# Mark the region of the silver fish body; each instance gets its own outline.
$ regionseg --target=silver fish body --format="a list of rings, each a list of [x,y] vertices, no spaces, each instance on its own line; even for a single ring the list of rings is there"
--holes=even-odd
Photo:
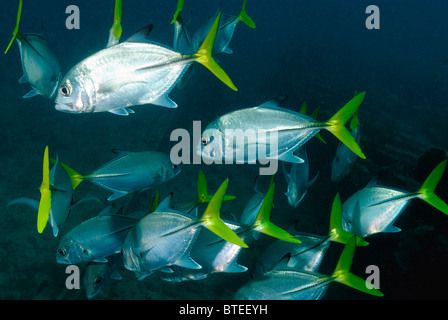
[[[237,261],[242,248],[239,246],[224,240],[205,228],[199,234],[190,251],[190,255],[193,260],[201,266],[201,269],[195,269],[173,266],[173,273],[162,273],[160,278],[166,281],[176,282],[194,280],[200,280],[205,278],[212,273],[224,272],[225,273],[238,273],[245,272],[247,268],[238,264]],[[226,222],[226,225],[244,240],[246,240],[247,229],[240,226],[234,223]]]
[[[341,181],[344,177],[348,175],[354,164],[356,160],[357,156],[349,149],[343,144],[339,143],[335,156],[332,162],[331,179],[333,182],[337,182]],[[360,127],[358,126],[351,132],[355,139],[359,145],[360,139]]]
[[[157,151],[127,152],[121,151],[118,156],[85,177],[89,181],[114,193],[107,199],[111,201],[115,200],[127,194],[136,191],[145,190],[159,185],[172,179],[180,173],[180,167],[171,162],[169,154]]]
[[[66,234],[61,240],[57,250],[56,261],[61,264],[75,264],[89,262],[93,261],[98,262],[107,262],[106,258],[120,251],[127,234],[138,221],[138,218],[121,215],[106,213],[102,213],[95,217],[85,221],[75,227]]]
[[[23,74],[19,81],[21,83],[29,83],[33,89],[33,90],[24,96],[26,98],[31,97],[38,94],[50,99],[54,99],[55,98],[61,74],[60,65],[58,59],[54,53],[50,48],[45,38],[37,34],[27,34],[23,35],[18,33],[16,38],[20,52]]]
[[[347,231],[363,238],[369,235],[382,232],[399,232],[400,229],[392,225],[405,209],[411,200],[418,196],[414,193],[411,193],[397,189],[379,186],[367,186],[354,194],[343,203],[342,208],[342,228]]]
[[[178,106],[167,96],[177,81],[192,61],[184,57],[179,53],[160,45],[146,42],[131,42],[127,41],[102,50],[90,56],[73,67],[62,80],[56,99],[56,110],[73,113],[110,112],[121,115],[125,115],[134,112],[127,107],[149,103],[171,108]]]
[[[122,252],[125,268],[132,271],[139,272],[150,272],[173,265],[177,265],[197,269],[201,267],[189,257],[189,253],[191,246],[196,238],[199,231],[199,225],[193,218],[179,212],[169,211],[155,211],[142,219],[131,229],[126,238],[122,248]]]
[[[329,238],[315,235],[305,234],[297,234],[293,236],[303,242],[299,244],[277,240],[268,245],[262,253],[258,257],[253,269],[253,278],[258,278],[267,272],[274,270],[294,270],[312,272],[317,272],[320,266],[326,252],[330,244]]]
[[[253,279],[241,287],[237,292],[235,296],[235,300],[318,300],[322,298],[333,278],[315,273],[300,271],[292,271],[288,270],[282,271],[275,270],[266,273],[258,279]]]
[[[299,158],[303,159],[305,161],[302,163],[293,163],[289,174],[286,170],[284,162],[282,162],[283,171],[287,184],[287,190],[285,194],[287,196],[288,202],[292,207],[296,208],[301,202],[305,196],[309,187],[314,183],[320,173],[318,172],[312,180],[309,180],[309,163],[306,149],[306,145],[300,148],[299,148],[296,154]]]
[[[197,153],[206,159],[217,161],[250,162],[263,159],[274,159],[301,164],[304,160],[292,154],[304,144],[322,128],[317,121],[303,114],[282,108],[278,106],[287,97],[279,97],[256,107],[237,110],[226,114],[218,118],[208,125],[204,131],[197,146]]]

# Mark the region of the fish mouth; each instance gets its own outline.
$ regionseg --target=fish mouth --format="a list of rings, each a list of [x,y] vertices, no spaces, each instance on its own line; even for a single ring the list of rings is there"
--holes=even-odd
[[[63,103],[57,103],[56,102],[55,109],[62,112],[71,113],[76,113],[72,110],[74,109],[70,107],[70,106]]]

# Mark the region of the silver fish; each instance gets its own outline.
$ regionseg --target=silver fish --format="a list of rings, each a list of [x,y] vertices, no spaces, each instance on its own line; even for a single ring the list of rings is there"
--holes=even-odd
[[[124,266],[129,270],[137,272],[152,272],[156,270],[171,272],[170,266],[175,265],[195,269],[199,269],[202,267],[190,257],[190,251],[201,227],[205,227],[234,244],[245,247],[248,246],[219,218],[219,212],[229,180],[226,180],[221,186],[215,194],[208,205],[201,219],[174,210],[170,207],[171,197],[167,197],[157,208],[154,212],[141,219],[128,234],[125,242],[122,248],[122,253],[124,261]]]
[[[171,162],[169,154],[156,151],[130,152],[123,151],[115,151],[119,155],[105,164],[101,166],[92,173],[87,175],[81,175],[69,167],[65,163],[64,166],[69,174],[75,189],[83,180],[87,180],[101,187],[114,193],[107,199],[110,201],[115,200],[132,192],[146,190],[166,182],[172,179],[180,173],[180,167]]]
[[[246,0],[244,0],[242,8],[238,16],[223,14],[221,18],[213,50],[213,54],[225,53],[230,54],[234,52],[228,47],[231,41],[237,24],[242,21],[248,26],[255,29],[255,24],[251,18],[247,14],[245,10],[246,4]],[[193,47],[197,49],[202,42],[203,42],[213,23],[216,17],[213,17],[205,23],[194,33],[193,40]]]
[[[123,278],[115,270],[117,266],[122,260],[120,254],[115,254],[110,257],[107,257],[108,262],[103,263],[91,262],[88,263],[85,271],[84,272],[83,280],[85,287],[87,299],[91,299],[98,295],[103,289],[111,278],[116,280],[120,280]]]
[[[120,115],[127,115],[134,112],[128,107],[150,103],[174,109],[178,105],[167,96],[174,86],[192,62],[196,61],[210,69],[213,73],[235,91],[236,88],[228,77],[211,56],[212,49],[220,16],[219,14],[209,35],[197,53],[190,55],[184,55],[158,44],[145,42],[131,42],[127,41],[102,50],[90,56],[73,67],[62,80],[56,99],[56,110],[73,113],[110,112]]]
[[[446,166],[447,160],[445,160],[434,169],[424,182],[418,191],[414,192],[410,192],[388,187],[378,185],[374,183],[370,183],[364,188],[356,192],[343,203],[342,208],[342,225],[343,229],[360,237],[363,238],[376,233],[385,232],[399,232],[401,229],[393,225],[412,199],[416,198],[420,198],[444,213],[448,215],[448,205],[435,194],[434,192],[444,172]]]
[[[331,181],[336,182],[341,181],[344,177],[348,175],[354,164],[356,160],[356,155],[352,152],[344,145],[340,143],[337,149],[336,154],[332,162]],[[355,139],[359,145],[360,139],[360,127],[357,127],[351,131],[351,132]]]
[[[317,300],[323,297],[329,285],[335,281],[339,282],[358,290],[372,295],[379,296],[383,295],[377,288],[367,289],[364,280],[349,272],[356,244],[354,235],[344,248],[336,267],[332,275],[323,275],[318,273],[294,270],[276,270],[265,273],[262,277],[251,280],[240,288],[235,295],[235,299],[242,300]]]
[[[54,53],[50,48],[46,40],[42,35],[36,34],[26,34],[22,35],[19,31],[16,38],[20,53],[23,72],[23,76],[19,79],[19,83],[29,83],[33,89],[23,97],[28,98],[37,95],[41,95],[46,98],[53,99],[55,98],[61,75],[60,65],[58,59]]]
[[[90,262],[107,262],[107,257],[120,252],[127,234],[139,220],[140,216],[134,216],[115,214],[111,212],[112,206],[108,206],[97,216],[83,222],[72,229],[62,238],[57,249],[56,256],[57,263],[64,264],[76,264]]]
[[[284,194],[287,196],[288,202],[292,207],[296,208],[301,202],[305,196],[309,187],[315,182],[319,174],[319,172],[315,175],[313,179],[309,180],[309,164],[308,157],[306,149],[306,145],[298,149],[297,156],[304,160],[304,163],[293,163],[289,174],[286,170],[284,162],[282,163],[283,171],[287,184],[287,192]],[[356,157],[355,153],[348,151]]]
[[[284,96],[264,103],[256,107],[237,110],[226,114],[218,118],[206,127],[197,146],[197,153],[206,159],[216,161],[237,162],[252,162],[263,159],[277,159],[283,161],[301,164],[304,160],[292,154],[322,129],[330,131],[360,157],[365,158],[359,146],[344,125],[357,109],[363,100],[365,93],[360,93],[352,99],[332,117],[327,122],[319,122],[303,114],[279,107],[280,103],[287,99]]]

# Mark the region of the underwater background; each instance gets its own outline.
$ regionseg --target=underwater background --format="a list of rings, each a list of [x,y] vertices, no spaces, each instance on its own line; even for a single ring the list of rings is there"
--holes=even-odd
[[[179,105],[175,110],[149,105],[133,107],[135,114],[123,117],[108,113],[74,115],[55,111],[54,102],[39,96],[27,99],[21,97],[32,88],[17,82],[22,74],[19,52],[16,43],[0,61],[1,142],[0,163],[0,299],[86,299],[85,290],[66,290],[66,265],[56,264],[55,256],[60,237],[54,238],[49,226],[41,235],[36,231],[36,213],[26,206],[5,207],[9,201],[19,197],[40,198],[39,188],[42,182],[42,159],[44,148],[48,144],[51,157],[56,157],[85,174],[113,158],[112,148],[133,151],[156,150],[167,152],[177,143],[169,140],[173,129],[183,128],[192,133],[193,121],[200,120],[203,128],[217,117],[233,110],[255,106],[280,95],[289,96],[282,106],[297,111],[305,99],[310,110],[322,106],[318,119],[327,119],[358,92],[366,91],[367,95],[358,112],[362,129],[361,147],[368,159],[358,159],[349,175],[336,184],[330,181],[331,163],[339,141],[326,131],[322,133],[327,145],[313,138],[308,144],[311,177],[317,170],[321,173],[298,208],[292,208],[285,197],[286,183],[281,170],[276,176],[276,192],[270,220],[286,229],[295,221],[302,231],[322,235],[328,234],[329,216],[334,195],[339,192],[343,201],[377,176],[384,185],[411,191],[417,190],[430,171],[445,157],[448,146],[448,63],[447,18],[448,4],[444,1],[336,1],[248,0],[246,11],[256,24],[255,30],[239,23],[230,45],[234,54],[223,54],[216,58],[240,91],[234,93],[202,66],[196,66],[186,88],[174,88],[169,97]],[[337,283],[331,284],[323,299],[447,299],[448,241],[448,217],[417,198],[412,202],[394,224],[403,230],[398,233],[381,233],[368,237],[369,246],[357,248],[351,272],[364,278],[367,265],[377,265],[380,270],[380,288],[385,297],[372,297]],[[64,74],[76,63],[105,47],[112,22],[114,1],[61,0],[43,1],[24,0],[20,30],[25,33],[43,33],[59,60]],[[250,272],[235,274],[216,273],[203,280],[174,283],[161,281],[156,273],[141,282],[121,265],[118,270],[123,279],[119,281],[111,280],[96,299],[232,299],[239,287],[250,279]],[[195,200],[197,174],[201,168],[206,175],[210,193],[214,192],[225,179],[229,178],[228,193],[237,198],[222,205],[222,217],[240,214],[253,192],[253,184],[258,172],[259,165],[212,165],[184,164],[180,175],[159,187],[162,197],[172,191],[177,202]],[[150,39],[172,47],[174,27],[170,23],[178,1],[123,0],[123,40],[147,24],[154,24]],[[241,0],[185,0],[182,16],[192,13],[190,27],[193,31],[214,14],[221,4],[224,13],[238,15],[242,4]],[[60,230],[62,235],[81,222],[98,214],[105,206],[94,202],[85,202],[76,207]],[[0,42],[6,47],[15,24],[17,3],[9,0],[0,12]],[[264,235],[241,254],[238,262],[250,269],[258,255],[272,239]],[[319,271],[331,275],[343,246],[332,242]],[[73,4],[80,8],[80,30],[69,30],[65,27],[66,7]],[[364,10],[373,3],[380,9],[380,30],[368,30],[364,24],[368,16]],[[105,200],[110,193],[86,182],[75,191],[77,199],[91,193]],[[448,202],[448,180],[446,172],[435,193]],[[260,177],[260,190],[266,191],[270,177]],[[156,190],[149,190],[143,197],[149,200]],[[130,201],[131,195],[119,200],[124,206]]]

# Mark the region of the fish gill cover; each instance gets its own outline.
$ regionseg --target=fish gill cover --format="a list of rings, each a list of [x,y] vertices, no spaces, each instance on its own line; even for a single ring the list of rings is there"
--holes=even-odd
[[[23,38],[36,33],[20,49],[15,39],[0,62],[1,100],[1,172],[0,197],[2,206],[0,245],[0,299],[87,299],[85,283],[80,281],[80,290],[67,290],[67,265],[56,264],[56,253],[60,239],[79,224],[96,216],[112,203],[113,213],[140,217],[149,214],[154,196],[159,192],[160,200],[172,192],[172,204],[193,204],[185,214],[200,218],[208,204],[198,202],[197,183],[200,169],[207,178],[206,190],[211,197],[228,178],[227,194],[236,197],[222,203],[219,216],[233,228],[254,192],[254,182],[263,164],[208,164],[195,158],[197,145],[207,124],[232,111],[257,106],[278,96],[289,96],[281,108],[298,113],[304,99],[311,111],[320,106],[317,121],[327,121],[358,92],[367,92],[357,112],[361,137],[359,145],[367,159],[358,158],[347,175],[338,182],[331,182],[331,165],[340,140],[324,130],[320,132],[326,144],[314,138],[306,142],[310,172],[320,174],[297,208],[290,206],[285,195],[288,185],[281,172],[275,175],[275,192],[270,220],[281,229],[326,236],[334,197],[338,192],[342,203],[374,179],[376,184],[416,193],[434,168],[447,158],[448,79],[447,4],[436,1],[430,6],[422,1],[329,1],[257,1],[249,0],[207,1],[201,0],[171,1],[57,1],[24,1],[18,22],[19,1],[9,1],[0,13],[2,24],[0,38],[6,50],[16,23]],[[223,49],[213,57],[239,90],[232,91],[205,68],[195,63],[167,83],[159,104],[128,104],[118,113],[73,114],[56,111],[54,100],[39,94],[39,87],[21,78],[25,67],[38,75],[49,47],[59,61],[63,77],[79,62],[106,48],[113,37],[123,43],[144,26],[154,25],[145,43],[172,49],[176,15],[180,15],[191,37],[203,25],[216,19],[218,12],[226,32],[219,29],[214,44]],[[447,299],[445,274],[448,266],[448,217],[426,202],[418,199],[411,201],[394,223],[402,232],[373,234],[365,239],[370,245],[356,248],[350,272],[364,279],[376,274],[383,297],[375,297],[337,283],[331,283],[322,299]],[[70,214],[55,238],[50,227],[36,231],[37,208],[7,204],[20,196],[37,200],[59,189],[42,176],[44,149],[48,146],[49,157],[68,164],[78,172],[88,173],[116,158],[112,150],[135,152],[154,150],[170,154],[181,141],[188,145],[175,156],[187,161],[169,164],[180,167],[181,173],[151,189],[143,188],[114,201],[106,200],[112,192],[85,182],[76,188]],[[159,276],[159,272],[138,276],[118,263],[114,268],[122,280],[109,280],[95,299],[233,299],[237,290],[251,279],[251,268],[266,246],[276,239],[255,232],[243,240],[249,246],[241,250],[236,262],[249,270],[237,273],[216,272],[198,280],[183,276],[179,266],[167,266],[160,272],[174,272],[178,283],[168,283]],[[129,73],[107,87],[111,94],[146,86],[145,75]],[[331,275],[345,245],[332,242],[318,271],[322,275]],[[435,192],[444,202],[448,201],[448,173],[442,173]],[[267,193],[271,176],[259,176],[255,187],[262,195]],[[243,7],[253,26],[237,22]],[[153,180],[163,178],[167,171],[162,169],[152,175]],[[428,273],[441,275],[437,281],[428,281]],[[78,200],[97,196],[101,201],[87,202]],[[178,108],[164,108],[168,104],[171,99]],[[88,265],[78,264],[82,275]],[[121,5],[121,23],[119,11],[114,8],[115,3]],[[231,35],[225,47],[221,40]],[[111,171],[110,176],[127,173]],[[162,66],[144,70],[153,72]],[[23,98],[33,88],[34,93]]]

